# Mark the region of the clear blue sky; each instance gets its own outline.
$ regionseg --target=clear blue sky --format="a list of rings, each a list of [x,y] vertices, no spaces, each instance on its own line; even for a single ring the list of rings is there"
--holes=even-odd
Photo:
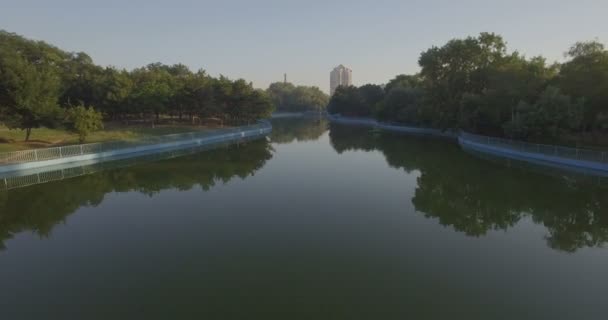
[[[282,80],[283,73],[287,73],[290,81],[297,84],[316,85],[328,92],[329,71],[340,63],[353,69],[354,84],[383,83],[397,74],[418,72],[417,60],[421,52],[433,45],[441,45],[451,38],[477,34],[483,31],[495,32],[504,36],[511,49],[516,49],[529,56],[542,54],[551,60],[562,60],[564,51],[575,41],[596,39],[608,43],[608,0],[522,0],[500,1],[479,0],[441,1],[382,0],[368,1],[338,1],[324,0],[292,1],[286,0],[240,1],[218,0],[213,1],[65,0],[0,0],[0,28],[32,38],[47,41],[69,51],[85,51],[99,64],[131,69],[151,62],[176,63],[181,62],[194,69],[203,68],[213,75],[223,74],[231,78],[244,78],[252,81],[256,87],[266,87],[270,82]]]

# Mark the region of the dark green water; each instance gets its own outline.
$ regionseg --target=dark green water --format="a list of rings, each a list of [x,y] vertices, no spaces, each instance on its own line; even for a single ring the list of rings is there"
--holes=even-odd
[[[183,157],[113,169],[71,179],[0,192],[0,319],[519,319],[608,319],[608,190],[595,180],[562,177],[506,166],[473,157],[449,142],[370,132],[366,129],[326,125],[323,121],[286,119],[274,122],[274,132],[269,139]]]

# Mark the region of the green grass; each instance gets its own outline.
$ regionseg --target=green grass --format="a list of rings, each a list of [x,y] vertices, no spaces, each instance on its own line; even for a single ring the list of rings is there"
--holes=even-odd
[[[4,126],[0,126],[0,140],[4,143],[0,143],[0,152],[3,152],[52,147],[73,144],[79,144],[78,135],[63,129],[53,129],[43,128],[33,129],[30,138],[30,142],[25,142],[25,131],[21,130],[10,130]],[[208,127],[181,125],[161,125],[154,128],[141,126],[129,126],[112,124],[108,124],[104,130],[93,132],[87,139],[86,143],[105,142],[109,141],[128,140],[134,140],[149,136],[156,136],[205,130],[209,130]]]

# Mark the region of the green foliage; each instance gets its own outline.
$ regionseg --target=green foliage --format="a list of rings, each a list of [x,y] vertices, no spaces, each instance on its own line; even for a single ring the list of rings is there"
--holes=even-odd
[[[362,114],[370,114],[373,110],[374,106],[383,100],[385,96],[384,91],[381,86],[371,84],[367,84],[358,88],[358,90],[363,102],[363,109],[355,112]]]
[[[2,116],[1,122],[10,128],[26,130],[26,140],[29,140],[31,129],[42,126],[53,127],[61,117],[61,111],[58,106],[58,99],[61,82],[56,67],[37,55],[25,55],[26,51],[17,51],[15,47],[10,47],[11,41],[4,42],[2,38],[7,37],[6,33],[0,33],[0,112]]]
[[[421,54],[419,61],[421,72],[415,75],[398,75],[387,83],[382,96],[374,86],[339,88],[329,103],[329,112],[355,116],[372,116],[384,121],[430,126],[442,129],[452,128],[492,135],[520,138],[550,138],[554,140],[579,135],[582,139],[588,131],[608,133],[608,52],[602,44],[594,41],[577,43],[566,54],[571,59],[562,65],[550,64],[542,57],[527,58],[516,52],[508,52],[505,41],[498,35],[491,33],[482,33],[478,36],[452,40],[440,47],[432,47]]]
[[[282,112],[304,112],[309,111],[320,112],[324,110],[328,104],[329,96],[323,92],[317,87],[297,86],[297,87],[290,83],[276,82],[277,83],[272,83],[266,91],[270,97],[272,103],[276,106],[276,110]]]
[[[388,92],[385,100],[377,105],[375,112],[377,118],[387,121],[394,121],[411,124],[419,124],[423,121],[421,114],[423,109],[421,108],[423,96],[423,91],[419,88],[409,88],[401,86],[397,86]]]
[[[60,96],[60,105],[66,105],[82,103],[87,105],[98,102],[101,98],[100,83],[104,69],[94,64],[92,59],[86,54],[81,52],[81,53],[68,54],[68,58],[63,61],[61,73],[63,90]]]
[[[114,68],[109,67],[103,70],[98,81],[98,86],[97,91],[99,95],[97,102],[101,109],[105,111],[112,118],[129,113],[131,100],[134,87],[133,79],[127,71],[114,69]]]
[[[0,31],[0,101],[1,123],[11,128],[26,129],[26,141],[33,128],[55,126],[63,117],[63,109],[68,109],[74,104],[95,105],[104,116],[113,119],[152,119],[157,122],[163,117],[179,117],[188,116],[194,123],[194,118],[218,118],[224,121],[249,122],[269,116],[273,105],[270,97],[265,93],[254,89],[251,84],[243,80],[232,81],[222,76],[217,79],[209,76],[202,70],[194,73],[182,64],[168,65],[155,63],[130,71],[116,69],[111,67],[105,68],[96,65],[86,53],[69,53],[42,42],[28,40],[16,34]],[[300,106],[321,110],[327,103],[327,97],[317,88],[297,87],[293,101]]]
[[[11,128],[24,129],[28,140],[32,128],[55,126],[62,117],[62,109],[74,104],[95,105],[105,117],[115,119],[153,119],[157,121],[165,117],[189,118],[194,123],[197,118],[213,118],[236,123],[250,122],[269,115],[273,108],[287,112],[321,111],[327,106],[329,112],[355,116],[373,116],[383,120],[443,128],[457,128],[480,133],[524,138],[539,136],[581,135],[608,132],[608,53],[603,44],[596,41],[575,43],[567,52],[568,62],[549,65],[543,57],[526,58],[517,52],[509,52],[502,37],[492,33],[482,33],[477,36],[451,40],[442,46],[429,48],[419,57],[420,73],[415,75],[398,75],[383,88],[373,85],[339,88],[331,99],[316,87],[295,86],[289,83],[274,83],[263,93],[244,80],[231,80],[223,76],[214,79],[201,70],[194,73],[182,64],[166,65],[155,63],[130,71],[98,67],[86,53],[68,53],[43,42],[29,40],[15,34],[0,30],[0,122]]]
[[[529,105],[522,101],[518,106],[513,119],[505,124],[507,130],[507,135],[517,137],[527,137],[529,134],[557,138],[566,133],[574,132],[580,129],[583,120],[584,104],[584,100],[580,99],[573,101],[571,97],[565,95],[556,87],[549,86],[541,93],[539,98],[534,105]]]
[[[397,87],[412,88],[421,87],[421,79],[419,75],[407,75],[403,74],[397,76],[386,84],[384,89],[386,93],[390,92],[393,89]]]
[[[597,129],[606,130],[608,126],[608,122],[605,121],[608,115],[608,50],[605,49],[604,45],[595,41],[589,42],[579,42],[572,46],[566,55],[572,59],[561,66],[557,83],[564,93],[576,98],[585,98],[585,109],[583,122],[583,126],[588,129]]]
[[[166,113],[168,104],[174,92],[171,90],[174,89],[172,81],[174,80],[164,65],[156,64],[149,64],[151,65],[134,70],[131,74],[134,84],[134,89],[132,93],[131,102],[134,111],[146,115],[155,115],[158,121],[161,113]]]
[[[365,112],[361,113],[360,114],[360,110],[364,109],[363,102],[363,98],[357,87],[352,86],[339,86],[334,93],[330,100],[328,107],[328,112],[332,114],[338,114],[356,116],[364,116],[370,114]]]
[[[506,46],[504,40],[498,35],[483,32],[478,38],[469,37],[465,39],[453,39],[441,48],[434,47],[422,53],[419,62],[424,85],[429,95],[429,101],[437,116],[435,124],[442,128],[457,127],[459,122],[459,107],[464,94],[481,94],[490,89],[488,85],[492,71],[500,67],[506,60]]]
[[[364,117],[371,116],[377,104],[383,101],[384,97],[384,93],[381,87],[376,85],[368,84],[358,88],[353,86],[345,87],[341,86],[337,88],[328,105],[328,112],[334,114],[339,114],[351,116],[357,116]]]
[[[88,135],[93,132],[98,130],[103,129],[103,117],[101,113],[96,111],[92,106],[87,108],[83,104],[67,110],[67,117],[69,124],[70,129],[71,129],[79,135],[79,142],[84,143]]]

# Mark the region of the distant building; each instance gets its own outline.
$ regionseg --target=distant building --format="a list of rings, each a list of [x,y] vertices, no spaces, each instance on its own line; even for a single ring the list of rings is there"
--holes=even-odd
[[[330,94],[333,95],[336,89],[340,86],[352,86],[352,70],[342,65],[340,65],[332,70],[330,74]]]

